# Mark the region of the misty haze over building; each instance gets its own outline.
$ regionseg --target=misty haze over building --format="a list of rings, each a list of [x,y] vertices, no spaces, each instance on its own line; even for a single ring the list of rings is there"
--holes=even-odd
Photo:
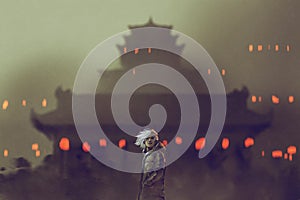
[[[44,33],[50,41],[45,41],[37,36],[35,40],[49,53],[43,53],[37,44],[27,48],[28,55],[16,51],[16,62],[12,64],[10,56],[5,57],[1,65],[18,67],[3,71],[0,119],[1,117],[1,146],[2,152],[0,170],[0,199],[132,199],[136,196],[139,178],[138,174],[126,174],[108,168],[88,154],[89,144],[79,140],[72,123],[71,100],[73,79],[80,64],[88,52],[100,41],[121,30],[129,23],[143,24],[129,27],[134,28],[141,26],[154,25],[177,29],[188,34],[204,46],[216,63],[225,84],[229,106],[224,131],[212,152],[204,159],[197,159],[197,153],[204,143],[203,137],[208,124],[200,124],[199,133],[188,150],[182,157],[167,168],[166,183],[167,199],[296,199],[300,199],[299,168],[299,139],[297,118],[299,120],[298,102],[299,96],[297,79],[299,62],[297,56],[299,43],[298,36],[298,2],[268,1],[238,2],[232,0],[218,3],[202,1],[187,4],[191,10],[184,23],[176,23],[182,2],[175,6],[172,2],[163,3],[166,7],[170,5],[176,14],[147,14],[138,20],[134,17],[124,19],[119,28],[103,31],[110,19],[92,19],[98,27],[79,32],[72,28],[81,23],[79,18],[58,23],[57,19],[65,19],[65,15],[57,11],[57,18],[50,16],[48,25],[38,26],[35,18],[33,26],[46,28]],[[99,83],[97,101],[98,118],[103,113],[107,114],[106,122],[110,122],[112,115],[107,113],[109,97],[102,95],[111,91],[113,83],[127,70],[131,70],[133,77],[139,73],[131,66],[168,56],[163,63],[175,68],[191,78],[191,82],[199,93],[202,121],[209,119],[209,99],[205,95],[207,89],[203,81],[186,61],[169,54],[162,56],[161,52],[151,49],[137,49],[113,63]],[[152,86],[148,86],[139,89],[136,96],[132,99],[133,117],[140,124],[146,124],[148,119],[142,115],[152,103],[162,102],[169,113],[167,123],[176,124],[178,120],[178,103],[166,88]],[[139,151],[133,145],[133,138],[115,137],[111,135],[122,131],[107,125],[108,135],[116,145],[131,151]],[[6,22],[6,37],[10,39],[14,38],[26,47],[26,38],[31,43],[30,36],[20,37],[21,31]],[[45,20],[45,16],[37,10],[28,14],[30,3],[25,5],[26,16],[21,20],[19,16],[9,21],[18,24],[39,15]],[[175,136],[176,126],[163,128],[163,139],[166,143]],[[77,40],[64,27],[62,32],[53,33],[68,22]],[[124,43],[119,45],[119,51],[126,51],[126,39]],[[51,16],[52,8],[49,3],[46,15]],[[105,148],[106,141],[98,141],[100,148]],[[90,16],[101,16],[100,12],[93,11]],[[125,9],[122,16],[132,12],[132,9]],[[180,138],[175,138],[178,145],[183,142]],[[7,36],[7,30],[11,30],[12,36]],[[179,49],[183,44],[175,41]],[[11,42],[5,46],[17,46]],[[18,80],[14,77],[10,74],[18,74]],[[145,107],[139,104],[141,101],[145,102]],[[71,10],[65,13],[75,15]],[[79,34],[84,36],[78,41]],[[53,29],[52,34],[45,33]],[[150,98],[143,96],[150,93]],[[67,40],[65,34],[71,35]],[[63,41],[65,46],[58,45]],[[74,51],[81,48],[80,53]],[[65,11],[66,5],[61,4]],[[147,18],[153,16],[152,21]],[[161,25],[162,23],[174,25]],[[81,21],[87,21],[88,17]]]

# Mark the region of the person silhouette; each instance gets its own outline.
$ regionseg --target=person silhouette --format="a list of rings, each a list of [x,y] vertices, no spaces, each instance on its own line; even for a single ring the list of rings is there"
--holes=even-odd
[[[165,151],[165,147],[159,140],[158,134],[155,130],[151,129],[145,129],[139,133],[136,137],[137,137],[135,144],[141,148],[143,153],[144,153],[144,157],[142,163],[143,168],[142,169],[140,184],[138,196],[138,200],[165,200],[165,195],[164,182],[166,166]]]

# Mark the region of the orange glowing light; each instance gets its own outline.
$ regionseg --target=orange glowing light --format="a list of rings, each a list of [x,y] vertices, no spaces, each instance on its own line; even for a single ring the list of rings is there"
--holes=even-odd
[[[265,153],[264,149],[261,153],[262,157],[266,156],[265,155]]]
[[[247,149],[248,148],[254,145],[254,139],[250,137],[249,137],[245,139],[244,141],[244,145]]]
[[[281,150],[275,150],[273,151],[272,152],[272,157],[275,158],[282,158],[283,154]]]
[[[8,157],[9,153],[7,149],[5,149],[3,155],[5,156],[3,157]]]
[[[253,52],[254,48],[252,44],[249,44],[248,48],[249,52]]]
[[[260,102],[262,102],[262,97],[260,95],[258,98],[259,103]]]
[[[127,49],[128,48],[124,47],[123,52],[126,53],[127,53]]]
[[[289,96],[288,99],[289,103],[293,103],[295,99],[294,100],[294,96]]]
[[[47,107],[47,100],[44,98],[42,101],[42,107]]]
[[[278,53],[279,49],[279,45],[277,43],[275,46],[275,51],[277,51]]]
[[[91,148],[88,142],[84,142],[82,145],[82,150],[85,152],[89,152]]]
[[[204,148],[205,144],[205,138],[203,137],[201,138],[199,138],[195,143],[195,148],[196,150],[200,150]]]
[[[262,45],[258,45],[257,48],[257,49],[259,52],[263,50],[263,46]]]
[[[37,150],[35,153],[36,158],[37,157],[40,157],[41,153],[40,150]]]
[[[140,49],[136,48],[135,49],[134,53],[137,54],[138,54],[139,50]]]
[[[32,144],[32,149],[33,151],[37,151],[39,147],[40,146],[36,143]]]
[[[289,161],[292,161],[293,159],[293,157],[291,153],[289,156]]]
[[[163,140],[162,142],[164,146],[167,146],[168,142],[167,140]]]
[[[182,138],[178,136],[175,138],[176,145],[177,144],[182,144]]]
[[[226,73],[226,72],[225,68],[224,70],[223,68],[221,72],[224,77]]]
[[[273,95],[272,96],[272,102],[275,104],[279,104],[280,100],[277,96]]]
[[[286,153],[284,153],[284,159],[288,159],[288,154]]]
[[[228,148],[230,144],[230,142],[228,138],[223,138],[222,143],[222,147],[224,150],[228,149]]]
[[[2,105],[2,109],[5,110],[7,109],[9,104],[8,100],[4,100],[3,104]]]
[[[287,45],[286,47],[286,51],[289,52],[290,50],[290,45]]]
[[[148,48],[148,52],[149,54],[153,51],[152,50],[151,48]]]
[[[257,97],[256,96],[252,96],[251,99],[254,104],[257,100]]]
[[[27,104],[26,100],[22,100],[22,103],[21,103],[24,108]]]
[[[126,140],[125,139],[121,139],[120,141],[119,139],[119,145],[118,143],[120,149],[121,148],[127,147],[126,146]]]
[[[107,141],[105,139],[101,139],[99,140],[99,144],[102,148],[103,147],[107,146]]]
[[[208,75],[212,74],[211,73],[211,69],[208,69]]]
[[[296,154],[297,150],[296,146],[289,146],[287,149],[288,154],[292,154],[290,155]]]
[[[62,139],[61,137],[59,144],[59,148],[64,151],[68,151],[70,148],[70,142],[68,138],[63,137]]]

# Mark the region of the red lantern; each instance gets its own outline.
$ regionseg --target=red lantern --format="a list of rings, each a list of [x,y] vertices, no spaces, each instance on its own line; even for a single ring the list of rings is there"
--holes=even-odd
[[[176,144],[180,144],[178,145],[182,144],[182,138],[178,136],[175,138],[175,140]]]
[[[99,140],[99,144],[102,148],[103,147],[107,146],[107,143],[105,139],[101,139]]]
[[[281,150],[275,150],[273,151],[272,152],[272,157],[275,158],[282,158],[283,154]]]
[[[248,148],[254,145],[254,139],[249,137],[245,139],[244,144],[245,147]]]
[[[203,137],[201,138],[199,138],[195,143],[195,148],[196,150],[200,150],[204,148],[205,144],[205,138]]]
[[[62,137],[59,143],[59,148],[64,151],[69,151],[70,147],[70,142],[68,138],[63,137],[63,139]]]
[[[82,145],[82,148],[84,152],[89,152],[91,148],[88,142],[84,142]]]
[[[223,138],[222,143],[222,147],[224,150],[228,149],[228,148],[230,144],[230,142],[228,138]]]
[[[121,139],[120,141],[119,139],[119,148],[123,148],[126,147],[126,140],[125,139]]]

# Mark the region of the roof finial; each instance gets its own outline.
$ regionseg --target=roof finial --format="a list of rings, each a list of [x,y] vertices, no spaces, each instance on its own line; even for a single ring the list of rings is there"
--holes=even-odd
[[[153,19],[151,15],[148,22],[148,24],[153,24]]]

